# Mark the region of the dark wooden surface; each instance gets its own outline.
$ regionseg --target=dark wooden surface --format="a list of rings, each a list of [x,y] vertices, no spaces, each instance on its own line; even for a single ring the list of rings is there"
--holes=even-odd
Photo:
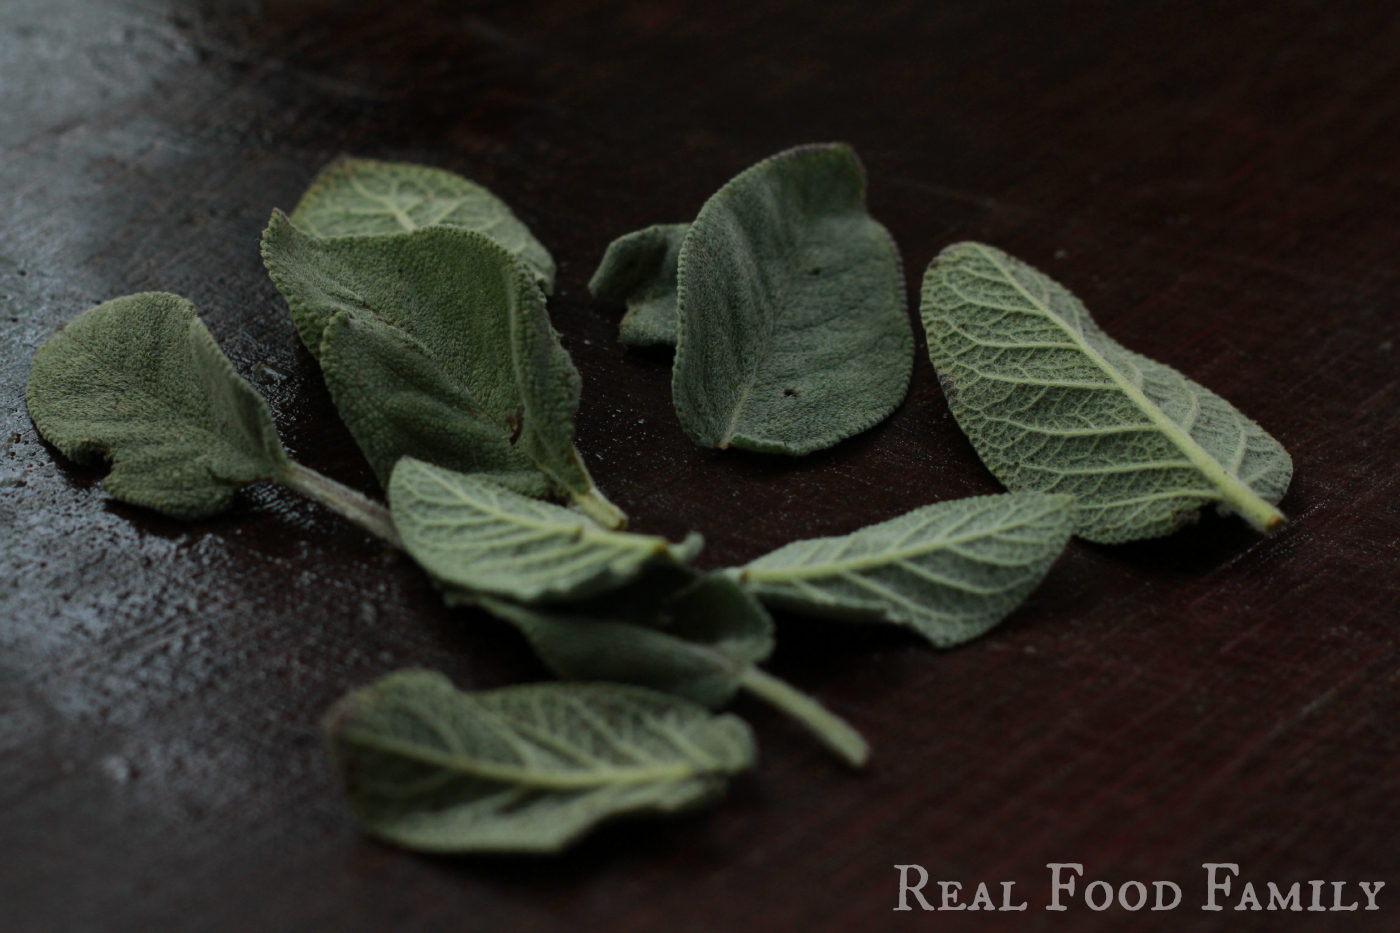
[[[869,7],[801,2],[185,3],[169,0],[6,0],[0,7],[0,418],[0,931],[877,930],[1400,930],[1400,585],[1397,581],[1400,315],[1400,19],[1392,3],[892,2]],[[293,455],[339,479],[378,495],[258,259],[257,237],[273,206],[289,209],[322,163],[341,153],[420,161],[462,172],[499,192],[552,250],[561,268],[551,314],[586,381],[578,440],[599,483],[644,532],[705,534],[707,567],[740,562],[796,537],[844,532],[930,502],[998,489],[950,418],[921,344],[911,394],[893,419],[832,450],[799,460],[698,450],[683,437],[669,404],[669,355],[624,350],[613,339],[621,308],[590,300],[584,285],[610,239],[646,224],[687,220],[728,177],[769,153],[818,139],[850,141],[869,167],[871,208],[902,247],[913,304],[924,266],[943,245],[969,237],[998,244],[1076,289],[1112,336],[1221,392],[1278,437],[1295,456],[1289,527],[1268,539],[1214,516],[1171,538],[1115,548],[1073,543],[1041,589],[997,631],[957,651],[937,652],[898,632],[782,618],[773,668],[863,729],[876,750],[869,772],[853,776],[784,720],[752,701],[734,707],[756,727],[763,762],[714,810],[674,822],[612,825],[558,860],[426,858],[361,837],[329,776],[315,724],[334,697],[400,666],[438,667],[464,687],[487,688],[546,676],[515,633],[479,615],[445,610],[417,568],[288,493],[253,487],[226,517],[183,525],[109,500],[95,471],[75,467],[39,441],[22,403],[30,356],[55,327],[98,301],[144,289],[190,296],[240,370],[262,385]],[[1256,888],[1310,881],[1386,881],[1378,913],[1205,913],[1203,862],[1236,862]],[[1174,880],[1185,892],[1174,912],[1047,912],[1050,862],[1083,862],[1087,881]],[[896,863],[966,885],[1016,881],[1024,913],[896,913]]]

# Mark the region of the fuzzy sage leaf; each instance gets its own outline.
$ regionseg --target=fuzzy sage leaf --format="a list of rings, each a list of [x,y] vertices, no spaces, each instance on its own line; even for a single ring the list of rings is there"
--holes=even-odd
[[[588,600],[559,606],[528,607],[493,598],[479,601],[489,612],[514,624],[528,638],[544,662],[558,675],[567,679],[617,681],[669,692],[714,709],[727,705],[739,688],[743,669],[766,659],[774,648],[773,622],[760,603],[723,576],[699,574],[682,568],[658,566],[625,587]]]
[[[272,278],[286,298],[302,340],[321,363],[328,388],[346,424],[386,487],[396,461],[406,455],[462,472],[484,472],[524,494],[558,493],[610,528],[625,524],[625,518],[596,488],[572,442],[580,388],[578,373],[549,323],[542,295],[523,266],[489,237],[473,231],[439,225],[393,236],[357,236],[322,240],[300,231],[286,216],[276,211],[263,237],[263,255]]]
[[[516,494],[488,477],[454,473],[405,456],[395,468],[389,486],[390,510],[408,553],[433,577],[446,586],[528,602],[581,598],[618,587],[654,563],[688,562],[698,553],[703,541],[695,534],[679,545],[670,545],[664,538],[606,530],[579,512]]]
[[[27,390],[27,405],[40,433],[68,457],[83,463],[109,461],[113,466],[103,485],[116,498],[186,520],[204,518],[229,508],[236,488],[260,481],[277,481],[327,506],[392,545],[399,543],[385,508],[289,459],[278,437],[265,399],[235,371],[187,300],[167,293],[142,293],[112,300],[89,310],[60,330],[36,353]]]
[[[961,499],[929,505],[847,535],[793,542],[730,572],[768,605],[851,621],[886,621],[910,627],[939,647],[954,646],[983,634],[1016,608],[1044,577],[1074,531],[1075,501],[1069,496],[1034,493],[1017,493]]]
[[[1168,534],[1193,518],[1200,506],[1213,503],[1267,532],[1286,521],[1276,507],[1286,491],[1293,471],[1290,456],[1276,440],[1223,399],[1166,366],[1122,348],[1092,321],[1082,303],[1063,287],[1035,269],[988,245],[963,243],[946,248],[930,266],[924,280],[922,311],[931,357],[954,417],[993,474],[1010,488],[1072,494],[1079,503],[1077,534],[1093,542],[1114,543]]]
[[[27,389],[28,409],[41,434],[69,458],[82,463],[112,462],[104,486],[114,497],[183,519],[201,518],[226,510],[237,487],[276,478],[288,462],[264,398],[235,372],[188,300],[166,293],[142,293],[109,301],[82,314],[55,334],[36,354]]]
[[[810,145],[782,152],[737,175],[706,202],[685,238],[679,255],[678,288],[679,330],[672,385],[674,403],[683,428],[698,445],[800,455],[823,449],[877,424],[894,410],[906,393],[913,362],[913,333],[906,311],[900,257],[891,236],[865,209],[865,173],[853,150],[843,145]]]
[[[625,685],[541,683],[477,693],[458,692],[444,676],[428,670],[397,671],[337,702],[323,724],[333,758],[361,825],[373,835],[412,849],[440,853],[560,852],[603,821],[623,816],[672,814],[709,803],[722,793],[729,779],[754,765],[756,752],[751,730],[733,715],[716,715],[679,698]]]
[[[715,709],[729,702],[740,688],[756,694],[796,719],[848,763],[859,768],[868,759],[869,747],[853,728],[808,697],[757,667],[773,650],[773,624],[762,605],[734,581],[721,574],[700,574],[683,567],[656,566],[628,585],[591,600],[555,607],[528,607],[496,599],[449,594],[449,603],[474,602],[520,629],[552,671],[567,679],[617,681],[672,693]]]
[[[588,284],[589,291],[594,297],[627,302],[627,311],[619,325],[619,342],[631,346],[676,345],[678,325],[677,298],[677,279],[679,250],[690,227],[689,223],[655,225],[621,237],[609,245],[599,266]]]
[[[365,159],[343,158],[329,164],[306,191],[290,217],[294,224],[320,238],[356,235],[384,235],[407,232],[435,225],[456,226],[478,231],[492,238],[529,268],[535,280],[546,293],[552,293],[556,266],[549,252],[502,200],[480,185],[448,171],[425,166]]]

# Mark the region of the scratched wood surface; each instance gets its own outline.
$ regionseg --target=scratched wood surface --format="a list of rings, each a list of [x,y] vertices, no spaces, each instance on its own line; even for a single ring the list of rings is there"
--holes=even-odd
[[[0,428],[0,930],[10,931],[463,930],[1392,930],[1400,928],[1400,517],[1395,476],[1400,445],[1400,17],[1389,3],[887,2],[873,8],[780,0],[319,3],[9,0],[0,6]],[[623,350],[614,339],[621,307],[590,300],[584,285],[610,239],[646,224],[687,220],[729,176],[778,149],[820,139],[852,142],[869,167],[871,209],[900,243],[913,302],[925,264],[955,239],[989,240],[1077,290],[1113,337],[1202,381],[1265,425],[1295,456],[1289,527],[1269,539],[1215,516],[1169,539],[1114,548],[1073,543],[1042,588],[1000,628],[974,644],[940,653],[901,633],[782,617],[775,669],[863,729],[876,750],[869,772],[852,776],[787,722],[752,702],[735,706],[756,728],[763,760],[714,810],[673,822],[611,825],[561,859],[448,859],[411,855],[361,837],[328,775],[316,721],[339,694],[404,665],[437,667],[463,687],[487,688],[546,676],[514,632],[475,613],[444,610],[419,570],[314,507],[273,489],[250,488],[226,517],[185,525],[109,500],[96,471],[74,467],[39,440],[22,404],[30,356],[57,326],[96,302],[143,289],[190,296],[238,368],[266,392],[287,445],[305,464],[378,495],[259,261],[256,238],[273,207],[290,208],[321,164],[341,153],[425,162],[461,172],[500,193],[553,251],[561,270],[550,312],[585,379],[578,441],[598,482],[644,532],[706,535],[705,566],[738,563],[794,538],[843,532],[929,502],[998,490],[951,420],[922,346],[909,399],[886,424],[803,460],[703,451],[686,441],[669,406],[669,354]],[[1205,862],[1233,862],[1258,890],[1313,880],[1386,883],[1374,912],[1204,913]],[[1049,862],[1082,862],[1086,881],[1173,880],[1185,893],[1174,912],[1049,911]],[[965,886],[1014,880],[1024,913],[895,913],[898,863]]]

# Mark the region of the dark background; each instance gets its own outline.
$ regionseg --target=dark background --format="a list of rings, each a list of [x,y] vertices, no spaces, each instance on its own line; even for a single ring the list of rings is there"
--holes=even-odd
[[[893,2],[870,6],[785,2],[183,3],[178,0],[3,0],[0,24],[0,931],[479,930],[1400,930],[1400,584],[1396,576],[1400,199],[1400,19],[1393,3]],[[782,618],[773,669],[850,719],[876,749],[868,772],[854,776],[787,721],[749,700],[734,707],[756,727],[763,760],[714,810],[677,821],[610,825],[560,859],[421,857],[359,835],[325,765],[316,721],[337,695],[403,665],[441,668],[462,687],[487,688],[546,676],[514,631],[477,614],[445,610],[419,570],[317,508],[276,489],[250,488],[226,517],[184,525],[108,499],[95,472],[66,462],[38,439],[22,402],[31,354],[60,324],[99,301],[145,289],[191,297],[240,371],[261,385],[294,457],[378,496],[258,258],[257,237],[273,207],[290,209],[321,165],[341,153],[425,162],[463,173],[497,191],[553,252],[561,269],[550,313],[586,380],[578,443],[600,485],[645,532],[706,535],[705,567],[741,562],[797,537],[845,532],[931,502],[999,489],[951,420],[921,343],[910,397],[888,422],[834,449],[798,460],[697,449],[683,436],[669,403],[669,354],[623,350],[614,339],[621,307],[592,301],[583,287],[610,239],[649,223],[686,221],[727,178],[780,148],[823,139],[853,143],[869,168],[871,208],[902,247],[912,302],[927,261],[956,239],[987,240],[1040,267],[1080,294],[1110,335],[1219,391],[1281,440],[1295,458],[1288,527],[1269,538],[1215,516],[1172,538],[1112,548],[1073,542],[1044,585],[995,632],[944,653],[900,632]],[[1386,881],[1378,913],[1203,913],[1205,862],[1237,862],[1257,890],[1307,881]],[[1172,913],[1047,912],[1050,861],[1084,863],[1087,881],[1174,880],[1186,894]],[[894,913],[899,863],[966,886],[1014,879],[1024,913]]]

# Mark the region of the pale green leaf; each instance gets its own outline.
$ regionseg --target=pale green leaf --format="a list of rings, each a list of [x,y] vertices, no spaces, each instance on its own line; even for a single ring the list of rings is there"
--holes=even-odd
[[[111,462],[104,486],[115,498],[184,519],[202,518],[229,508],[236,487],[280,477],[290,467],[264,398],[234,370],[187,300],[166,293],[143,293],[116,299],[89,310],[60,330],[36,353],[27,389],[27,405],[40,434],[67,456],[81,463]]]
[[[568,679],[621,681],[673,693],[715,709],[730,701],[739,688],[750,691],[794,718],[852,766],[861,767],[869,757],[869,745],[851,726],[806,695],[757,667],[773,650],[773,625],[762,605],[726,574],[699,574],[686,568],[659,566],[621,588],[589,600],[560,607],[525,607],[501,600],[448,594],[448,603],[473,602],[515,625],[529,639],[546,666]]]
[[[623,816],[672,814],[712,802],[724,791],[728,779],[754,766],[756,752],[751,730],[733,715],[716,715],[679,698],[619,684],[535,684],[476,693],[458,692],[442,674],[411,669],[393,674],[340,700],[323,723],[332,755],[360,822],[369,833],[408,848],[439,853],[560,852],[603,821]]]
[[[390,510],[406,551],[432,576],[446,586],[528,602],[583,598],[619,586],[652,564],[685,562],[697,555],[702,543],[697,534],[676,546],[659,537],[607,530],[581,513],[514,493],[489,477],[456,473],[405,456],[395,468],[389,486]]]
[[[889,233],[865,211],[865,173],[853,150],[843,145],[810,145],[782,152],[739,174],[706,202],[681,246],[678,277],[679,335],[673,373],[673,399],[683,428],[698,445],[800,455],[825,448],[883,421],[904,398],[912,369],[913,344],[899,253]]]
[[[1028,492],[959,499],[930,505],[846,535],[793,542],[732,572],[766,604],[850,621],[885,621],[912,627],[938,647],[950,647],[981,635],[1014,610],[1044,577],[1074,531],[1075,509],[1072,497]]]
[[[302,340],[321,362],[333,400],[384,485],[400,456],[411,456],[452,470],[489,472],[523,492],[537,492],[538,481],[527,475],[530,467],[542,474],[548,487],[611,526],[626,519],[596,489],[573,444],[580,385],[578,374],[549,323],[542,295],[523,266],[486,235],[456,227],[432,226],[407,234],[320,239],[302,232],[278,211],[263,236],[263,255],[272,278],[286,298]]]
[[[663,345],[674,346],[677,338],[677,276],[679,252],[690,224],[667,224],[651,226],[624,236],[611,243],[588,285],[593,297],[627,302],[627,311],[619,324],[619,341],[632,346]]]
[[[290,218],[302,229],[319,237],[358,235],[384,235],[407,232],[434,225],[458,226],[486,234],[523,262],[546,293],[552,292],[556,266],[548,251],[502,200],[480,185],[448,171],[425,166],[364,159],[341,158],[326,167],[305,193]]]
[[[601,680],[628,683],[673,693],[715,709],[729,702],[739,688],[744,669],[767,658],[773,648],[773,624],[765,609],[744,589],[720,574],[703,575],[677,567],[657,567],[626,587],[581,602],[555,607],[527,607],[492,598],[479,601],[489,612],[516,625],[525,634],[548,667],[561,677],[576,680]]]
[[[1281,526],[1285,518],[1275,507],[1286,491],[1293,471],[1290,457],[1276,440],[1223,399],[1166,366],[1127,350],[1103,333],[1077,298],[1044,274],[990,246],[964,242],[945,249],[929,268],[924,280],[922,312],[931,355],[953,415],[993,474],[1012,490],[1028,489],[1074,495],[1079,507],[1077,534],[1091,541],[1113,543],[1168,534],[1189,520],[1206,503],[1241,515],[1261,531]]]

